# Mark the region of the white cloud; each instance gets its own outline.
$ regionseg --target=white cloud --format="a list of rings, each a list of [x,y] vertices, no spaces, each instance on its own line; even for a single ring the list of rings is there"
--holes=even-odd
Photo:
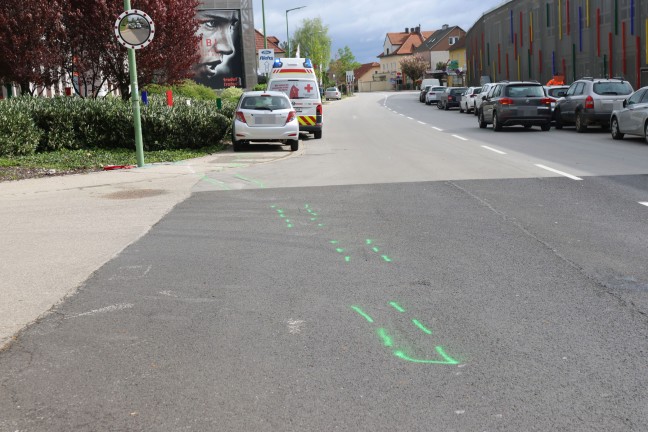
[[[466,32],[482,14],[507,0],[470,0],[458,1],[436,0],[410,0],[406,2],[400,2],[396,0],[333,0],[325,2],[314,0],[266,0],[265,5],[266,33],[277,37],[283,42],[286,38],[286,10],[301,6],[306,8],[289,12],[290,35],[301,26],[302,19],[320,17],[325,25],[329,26],[329,35],[333,41],[332,54],[346,45],[350,47],[357,60],[363,63],[377,60],[376,56],[381,52],[384,39],[387,32],[398,32],[420,25],[422,30],[437,30],[444,24],[461,26]],[[254,0],[255,27],[261,31],[263,26],[261,6],[261,0]]]

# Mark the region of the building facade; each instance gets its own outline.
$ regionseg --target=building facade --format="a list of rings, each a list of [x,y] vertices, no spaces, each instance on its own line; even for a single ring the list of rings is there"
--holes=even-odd
[[[611,77],[622,76],[630,82],[635,89],[648,84],[648,46],[648,0],[511,0],[506,3],[484,14],[469,30],[466,37],[468,80],[469,85],[477,85],[484,80],[535,80],[545,83],[555,75],[563,75],[567,84],[584,76],[595,77]]]

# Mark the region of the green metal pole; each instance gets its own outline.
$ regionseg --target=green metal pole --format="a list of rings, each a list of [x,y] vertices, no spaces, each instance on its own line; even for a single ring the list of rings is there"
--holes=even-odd
[[[267,41],[266,28],[265,17],[264,0],[262,0],[262,11],[263,27],[264,45],[264,49],[267,49]]]
[[[139,99],[139,92],[138,88],[135,50],[128,48],[128,58],[131,87],[131,99],[133,110],[133,115],[135,134],[136,154],[138,167],[143,167],[144,165],[143,142],[141,124],[141,117]],[[130,0],[124,0],[124,7],[125,11],[131,9]]]

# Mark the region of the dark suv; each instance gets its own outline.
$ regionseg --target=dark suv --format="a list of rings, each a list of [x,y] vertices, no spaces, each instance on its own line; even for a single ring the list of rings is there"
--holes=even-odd
[[[479,108],[478,121],[480,128],[486,128],[487,124],[492,124],[495,131],[501,131],[503,126],[522,125],[526,128],[539,125],[544,132],[550,130],[552,115],[551,104],[554,100],[547,97],[541,84],[537,82],[525,81],[511,82],[503,81],[495,84],[484,97]]]
[[[438,97],[437,108],[440,109],[448,110],[453,107],[459,107],[462,94],[468,89],[465,87],[449,87],[442,93]]]
[[[575,124],[577,132],[585,132],[589,124],[598,124],[605,128],[609,127],[611,114],[615,103],[621,103],[633,90],[632,86],[626,81],[620,78],[606,79],[596,79],[588,77],[576,81],[570,86],[565,96],[557,102],[555,109],[555,128],[560,129],[567,124]]]

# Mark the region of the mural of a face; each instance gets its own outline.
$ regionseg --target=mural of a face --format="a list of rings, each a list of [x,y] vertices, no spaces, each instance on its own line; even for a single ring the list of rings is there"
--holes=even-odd
[[[197,16],[199,27],[196,34],[202,37],[200,44],[200,62],[195,66],[196,78],[197,82],[210,82],[220,76],[228,75],[233,71],[229,64],[231,59],[236,56],[237,52],[236,42],[238,33],[239,19],[237,10],[199,10]],[[233,69],[241,68],[238,66]],[[218,84],[214,82],[209,84]]]

